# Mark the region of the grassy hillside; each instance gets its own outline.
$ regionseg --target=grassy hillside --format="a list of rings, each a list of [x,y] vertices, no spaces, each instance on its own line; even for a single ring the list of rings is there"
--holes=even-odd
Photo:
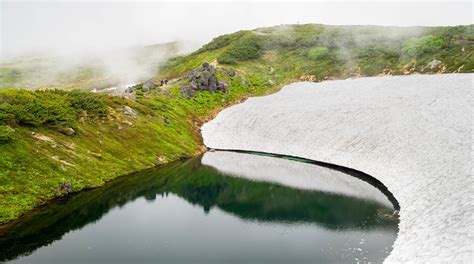
[[[419,73],[472,72],[474,68],[473,44],[474,40],[474,26],[442,27],[411,27],[407,28],[366,26],[327,26],[309,24],[311,25],[283,26],[256,29],[252,31],[242,31],[218,37],[191,55],[169,61],[160,75],[170,78],[176,77],[198,66],[203,60],[212,61],[238,69],[247,75],[257,74],[276,83],[283,83],[290,79],[306,79],[316,81],[335,78],[344,78],[356,76],[370,76],[388,74],[397,75]],[[431,68],[428,63],[436,59],[441,63]]]
[[[161,65],[160,72],[154,80],[170,79],[170,85],[144,92],[137,86],[134,100],[76,91],[47,90],[43,91],[0,90],[0,224],[16,218],[25,212],[55,197],[66,195],[71,184],[73,191],[100,186],[110,179],[138,170],[196,154],[203,150],[199,130],[201,124],[223,108],[250,96],[267,94],[276,91],[284,84],[298,80],[317,81],[350,77],[398,74],[461,72],[472,72],[474,68],[473,46],[474,38],[473,26],[426,28],[399,28],[352,26],[295,25],[264,28],[219,36],[190,55],[171,59]],[[193,85],[188,73],[201,66],[204,61],[216,66],[216,76],[219,81],[226,83],[226,92],[199,91],[187,100],[182,93],[182,88]]]

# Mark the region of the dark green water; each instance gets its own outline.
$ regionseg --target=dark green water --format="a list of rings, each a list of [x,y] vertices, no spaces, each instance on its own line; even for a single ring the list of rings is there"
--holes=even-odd
[[[289,187],[279,183],[273,183],[248,179],[250,174],[242,178],[237,173],[223,172],[211,166],[202,165],[200,157],[120,178],[101,188],[79,193],[61,201],[57,201],[27,216],[5,234],[0,236],[0,260],[16,263],[242,263],[331,263],[382,262],[389,253],[397,233],[398,218],[388,217],[394,209],[371,199],[352,197],[338,193]],[[247,168],[256,174],[270,172],[258,159],[252,159],[252,167]],[[316,166],[285,160],[285,166],[291,166],[293,172],[298,172],[298,166]],[[246,167],[247,161],[239,163],[232,156],[239,168]],[[264,157],[272,162],[281,162],[278,158]],[[288,179],[298,179],[296,175],[287,175]]]

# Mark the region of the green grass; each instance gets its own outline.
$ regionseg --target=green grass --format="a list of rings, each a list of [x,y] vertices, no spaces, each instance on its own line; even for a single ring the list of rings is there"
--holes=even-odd
[[[356,76],[373,76],[381,74],[441,73],[448,72],[473,72],[474,66],[473,44],[474,40],[473,26],[422,28],[410,28],[351,26],[296,25],[256,29],[252,31],[242,31],[218,37],[192,54],[171,59],[160,65],[160,72],[154,79],[183,79],[168,88],[169,93],[153,90],[145,93],[137,91],[137,101],[72,91],[47,90],[38,92],[11,90],[0,90],[0,224],[16,218],[35,207],[64,194],[59,191],[59,187],[66,182],[72,183],[74,191],[101,186],[107,181],[127,173],[197,154],[203,149],[199,131],[200,125],[222,109],[237,102],[243,98],[268,94],[277,91],[282,85],[298,80],[321,81],[327,79],[338,79]],[[187,73],[199,67],[202,62],[218,62],[217,69],[218,79],[227,83],[228,93],[199,92],[196,96],[186,100],[180,93],[179,85],[187,82],[183,78]],[[2,71],[2,77],[15,85],[18,77],[15,71]],[[137,111],[137,119],[125,114],[124,109],[126,105]],[[426,64],[435,59],[440,60],[443,64],[431,70]],[[65,126],[76,129],[76,135],[69,136],[63,134]],[[232,77],[225,72],[233,68],[238,74]],[[232,59],[221,60],[226,56]]]

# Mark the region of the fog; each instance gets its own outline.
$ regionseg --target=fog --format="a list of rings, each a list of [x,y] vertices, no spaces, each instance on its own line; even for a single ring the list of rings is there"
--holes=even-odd
[[[376,3],[372,2],[296,3],[199,3],[105,2],[96,3],[92,2],[70,3],[53,1],[28,3],[3,1],[1,8],[1,58],[33,51],[53,51],[57,53],[65,53],[107,50],[137,45],[154,44],[178,40],[194,42],[201,44],[220,34],[264,26],[299,23],[350,24],[396,25],[402,26],[421,25],[425,26],[468,24],[472,23],[472,2],[420,2]]]
[[[193,3],[177,2],[79,2],[59,1],[23,2],[1,1],[1,27],[0,58],[4,63],[18,56],[45,55],[61,58],[62,64],[74,65],[73,61],[81,61],[83,57],[90,59],[91,53],[97,58],[115,51],[114,60],[101,59],[101,65],[107,65],[105,70],[119,76],[128,74],[140,76],[143,70],[150,71],[149,67],[145,69],[131,59],[129,53],[120,51],[134,47],[176,41],[187,44],[181,53],[195,49],[218,35],[245,29],[284,24],[313,23],[340,25],[387,25],[404,26],[421,25],[426,26],[472,24],[472,2],[347,2],[307,2],[303,3],[281,2],[276,3],[264,2],[222,2]]]

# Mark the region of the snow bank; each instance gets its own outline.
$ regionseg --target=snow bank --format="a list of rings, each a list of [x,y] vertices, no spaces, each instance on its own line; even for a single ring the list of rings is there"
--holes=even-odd
[[[231,152],[218,152],[206,152],[200,161],[205,165],[211,166],[222,172],[232,176],[257,181],[274,183],[298,189],[327,192],[376,202],[388,208],[393,208],[392,204],[389,200],[379,189],[364,181],[341,172],[327,168],[306,163],[273,157]]]
[[[473,247],[473,214],[472,141],[472,99],[473,74],[447,74],[443,75],[423,75],[365,78],[317,83],[295,83],[270,96],[253,98],[222,111],[216,118],[202,127],[204,142],[209,148],[247,150],[298,156],[357,169],[375,177],[384,183],[400,203],[400,230],[391,255],[386,259],[386,263],[453,262],[471,262]]]

